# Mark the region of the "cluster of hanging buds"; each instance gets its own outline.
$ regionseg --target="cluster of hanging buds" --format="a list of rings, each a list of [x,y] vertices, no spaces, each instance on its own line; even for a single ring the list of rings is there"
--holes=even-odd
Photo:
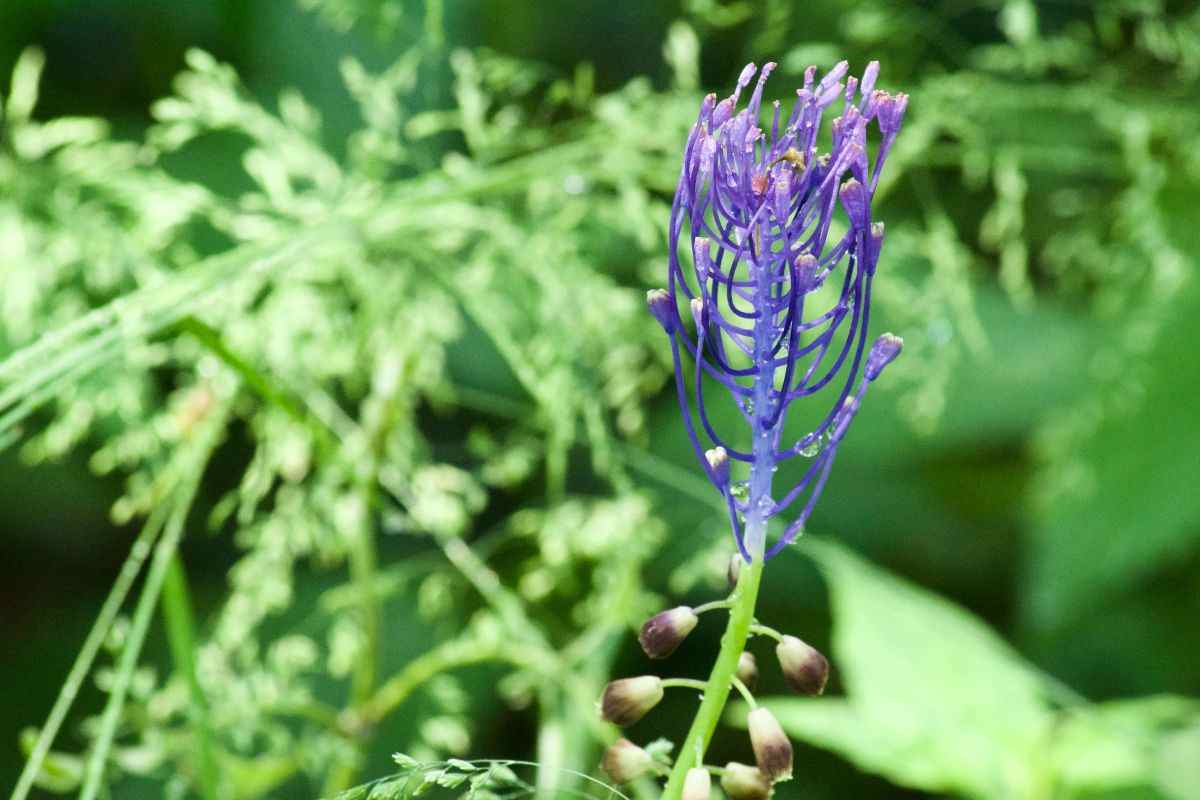
[[[789,779],[792,774],[792,746],[775,717],[765,708],[756,706],[752,695],[759,673],[756,657],[748,649],[740,654],[733,684],[752,707],[748,717],[749,735],[757,766],[730,762],[720,770],[722,787],[730,800],[758,800],[769,797],[773,783]],[[643,675],[611,681],[607,686],[600,701],[600,715],[605,721],[627,728],[641,719],[661,701],[667,688],[703,689],[705,683],[689,679]],[[786,684],[801,695],[816,696],[823,692],[829,676],[829,662],[819,651],[796,637],[756,624],[753,632],[775,638],[778,663]],[[645,622],[639,633],[639,641],[645,654],[652,659],[663,659],[673,653],[696,627],[702,613],[728,607],[728,601],[718,601],[694,608],[682,606],[660,612]],[[615,782],[626,783],[659,770],[656,761],[644,750],[623,737],[605,751],[602,767]],[[707,769],[697,768],[690,771],[685,781],[683,799],[709,798],[710,777]]]
[[[764,85],[775,64],[745,67],[730,98],[706,97],[687,141],[670,217],[668,287],[647,292],[648,309],[669,336],[682,421],[701,467],[723,499],[737,548],[728,573],[735,592],[725,601],[663,611],[646,622],[638,639],[650,659],[668,658],[695,627],[704,611],[728,608],[732,632],[712,674],[721,686],[698,680],[644,676],[613,681],[604,692],[599,709],[603,718],[622,727],[635,723],[660,702],[666,688],[700,689],[706,694],[688,741],[720,712],[732,687],[749,705],[748,730],[756,764],[706,768],[682,753],[667,785],[671,800],[708,800],[714,772],[730,800],[761,800],[770,796],[774,784],[792,777],[793,747],[772,712],[757,705],[751,692],[759,671],[753,655],[743,651],[731,675],[733,655],[752,634],[776,639],[775,655],[787,685],[802,695],[822,694],[830,672],[827,658],[804,641],[752,622],[761,565],[800,535],[825,485],[835,457],[871,385],[901,352],[903,340],[887,332],[868,344],[872,284],[883,245],[884,225],[872,217],[872,200],[907,107],[907,96],[874,89],[879,65],[871,61],[859,80],[848,75],[843,61],[817,81],[815,66],[808,69],[790,114],[776,101],[769,126],[759,126]],[[663,770],[648,754],[624,738],[606,752],[603,766],[618,783]],[[714,387],[748,423],[751,446],[743,449],[717,431],[710,409]],[[814,402],[827,396],[816,425],[795,440],[784,432],[788,411],[797,401]],[[774,474],[788,462],[804,465],[781,498],[773,496]],[[840,105],[827,152],[817,150],[824,113]],[[800,508],[768,548],[768,525],[793,505]],[[737,112],[738,99],[759,71],[747,108]],[[878,141],[868,147],[870,129],[878,129]],[[701,763],[707,733],[694,756]]]

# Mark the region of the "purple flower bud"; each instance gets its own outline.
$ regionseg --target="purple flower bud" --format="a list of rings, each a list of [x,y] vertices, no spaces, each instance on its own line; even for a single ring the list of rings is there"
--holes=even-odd
[[[805,288],[805,291],[810,291],[818,286],[817,275],[819,267],[817,259],[810,254],[805,253],[797,257],[796,264],[798,279],[801,286]]]
[[[730,800],[767,800],[771,793],[771,783],[759,768],[735,762],[730,762],[725,765],[720,784]]]
[[[711,778],[707,770],[702,767],[696,767],[689,770],[686,774],[682,791],[681,800],[710,800],[711,794]]]
[[[845,91],[844,95],[847,102],[851,102],[858,90],[859,86],[859,82],[857,78],[853,77],[849,77],[846,82]]]
[[[669,335],[676,329],[677,314],[674,302],[669,293],[663,289],[652,289],[647,292],[646,299],[647,305],[651,313],[658,321]]]
[[[765,707],[759,707],[749,712],[748,725],[751,742],[759,770],[772,782],[789,780],[792,776],[793,764],[793,752],[792,745],[774,716]]]
[[[611,681],[605,688],[600,703],[600,712],[602,719],[623,727],[631,725],[639,720],[663,698],[663,691],[661,679],[655,676],[641,676]]]
[[[736,672],[736,677],[749,689],[753,690],[757,682],[759,674],[756,659],[753,654],[748,651],[743,651],[739,656]]]
[[[891,95],[886,92],[878,92],[874,93],[876,114],[880,129],[885,135],[895,134],[899,129],[908,103],[908,95],[903,93]]]
[[[785,679],[791,689],[799,693],[810,696],[820,695],[824,691],[829,675],[829,662],[819,651],[796,637],[785,634],[776,648],[776,654]]]
[[[614,781],[619,784],[629,783],[650,771],[654,763],[652,757],[642,748],[624,738],[620,738],[606,749],[603,755],[601,765],[606,774]]]
[[[706,280],[711,271],[711,256],[709,248],[710,240],[706,237],[696,237],[693,241],[693,255],[697,276],[702,280]]]
[[[757,70],[755,64],[750,63],[744,66],[737,81],[737,86],[739,91],[749,84]]]
[[[863,73],[862,79],[860,83],[860,90],[863,97],[867,98],[873,93],[880,67],[879,62],[874,60],[869,62]]]
[[[689,304],[694,323],[698,334],[703,335],[706,327],[706,322],[704,313],[705,307],[704,301],[699,296],[691,299]]]
[[[865,188],[857,179],[851,178],[840,188],[840,198],[852,222],[856,227],[863,228],[867,226],[869,213],[869,198]]]
[[[711,470],[714,481],[719,488],[728,485],[730,477],[730,467],[728,454],[724,447],[718,447],[710,449],[705,452],[705,458]]]
[[[646,621],[639,632],[639,641],[646,655],[653,659],[662,659],[670,656],[697,625],[698,618],[691,608],[686,606],[680,606],[659,613]]]
[[[885,333],[876,339],[869,352],[864,374],[869,381],[873,381],[877,379],[885,367],[897,358],[903,349],[903,339],[891,333]]]
[[[718,103],[713,113],[712,120],[712,128],[714,132],[726,123],[731,116],[735,101],[730,98],[726,98]]]

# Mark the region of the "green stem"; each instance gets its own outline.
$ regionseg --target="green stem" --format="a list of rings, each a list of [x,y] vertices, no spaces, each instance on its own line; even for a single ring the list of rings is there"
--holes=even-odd
[[[380,636],[380,614],[378,600],[374,588],[378,557],[375,545],[373,525],[369,517],[371,504],[368,498],[364,503],[364,518],[354,534],[349,553],[350,574],[353,585],[357,588],[359,597],[359,611],[364,640],[363,648],[356,662],[352,682],[351,698],[354,704],[365,702],[373,692],[376,678]],[[369,494],[371,489],[368,485],[363,491]]]
[[[743,566],[733,598],[728,624],[722,637],[720,650],[708,681],[701,703],[688,734],[680,750],[661,800],[680,800],[684,779],[688,770],[702,764],[703,756],[724,710],[736,673],[739,658],[749,636],[762,574],[763,559],[760,555],[751,563]]]
[[[717,600],[702,604],[692,609],[694,614],[699,615],[712,610],[727,609],[731,607],[732,603],[728,600]]]
[[[369,700],[354,710],[354,714],[361,723],[368,726],[378,724],[421,686],[438,675],[460,667],[489,662],[509,663],[519,668],[536,670],[549,677],[556,665],[547,663],[528,649],[507,647],[503,642],[488,644],[468,638],[444,643],[413,660],[381,686]]]
[[[185,573],[181,558],[176,554],[169,564],[164,579],[162,594],[162,606],[167,637],[175,666],[184,676],[189,688],[191,722],[195,732],[198,782],[205,800],[216,800],[220,797],[218,772],[213,750],[211,726],[209,722],[207,702],[197,676],[195,657],[196,645],[192,606]]]
[[[731,681],[733,686],[741,695],[751,710],[757,708],[757,704],[752,694],[744,682],[735,676]]]
[[[128,635],[117,665],[109,697],[101,717],[97,734],[86,764],[79,800],[95,800],[99,793],[127,694],[166,576],[167,570],[184,532],[187,517],[209,456],[224,425],[224,413],[214,415],[207,424],[208,430],[191,451],[191,469],[184,485],[173,500],[172,509],[163,533],[156,546],[134,613]]]
[[[782,643],[783,635],[771,627],[756,623],[750,625],[750,633],[756,635],[764,635],[777,641]]]
[[[10,800],[24,800],[28,795],[48,753],[112,626],[152,547],[164,524],[167,506],[162,504],[156,506],[132,547],[64,683],[21,773]]]

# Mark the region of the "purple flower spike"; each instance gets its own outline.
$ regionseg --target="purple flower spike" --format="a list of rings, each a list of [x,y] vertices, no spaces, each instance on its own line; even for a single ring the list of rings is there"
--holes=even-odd
[[[908,97],[875,89],[880,66],[871,61],[860,79],[849,76],[843,61],[818,80],[815,67],[808,69],[790,112],[769,101],[762,119],[764,85],[775,64],[744,68],[731,95],[718,102],[713,94],[705,97],[687,142],[671,214],[668,289],[647,299],[670,338],[684,425],[702,466],[725,499],[735,539],[744,558],[770,557],[800,534],[824,486],[838,448],[859,409],[868,386],[900,352],[902,341],[887,333],[867,348],[872,283],[883,243],[883,224],[873,219],[871,205],[880,174],[902,122]],[[738,449],[735,438],[719,435],[706,408],[716,390],[726,392],[749,425],[749,448]],[[819,395],[826,411],[818,424],[797,440],[785,441],[784,426],[791,403]],[[797,479],[777,503],[772,494],[773,475],[791,458],[804,462]],[[767,522],[803,498],[801,509],[770,549],[766,545]],[[825,113],[833,116],[829,151],[817,149]],[[680,299],[692,308],[696,328],[680,324],[677,310]],[[733,461],[749,465],[748,481],[729,480]],[[740,111],[737,104],[754,83],[748,102]]]

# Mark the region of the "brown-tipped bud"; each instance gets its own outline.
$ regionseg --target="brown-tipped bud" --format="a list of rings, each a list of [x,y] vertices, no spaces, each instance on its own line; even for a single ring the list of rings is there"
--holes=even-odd
[[[602,759],[602,767],[606,774],[619,784],[629,783],[650,771],[653,764],[653,759],[648,752],[627,739],[621,738],[605,750]]]
[[[631,725],[640,719],[663,698],[663,689],[661,679],[655,676],[640,676],[631,678],[616,680],[607,685],[601,698],[600,711],[602,719],[623,727]]]
[[[735,552],[731,555],[727,570],[726,578],[730,589],[736,588],[744,561],[743,557],[739,552]]]
[[[789,780],[792,776],[793,754],[792,745],[774,716],[766,708],[760,707],[751,711],[748,716],[748,728],[758,767],[767,779],[773,782]]]
[[[642,627],[638,638],[644,652],[652,659],[663,659],[672,654],[697,624],[698,618],[691,608],[686,606],[680,606],[659,613],[647,620]]]
[[[819,695],[824,691],[829,675],[829,662],[819,651],[796,637],[785,635],[775,649],[785,680],[794,691],[811,696]]]
[[[715,484],[722,489],[728,485],[730,477],[730,462],[728,454],[725,448],[719,446],[705,451],[705,458],[711,470]]]
[[[711,778],[707,770],[702,767],[697,767],[689,770],[685,777],[682,793],[681,800],[710,800],[711,794]]]
[[[728,762],[724,768],[720,783],[729,800],[767,800],[771,793],[771,783],[760,769],[736,762]]]
[[[749,689],[753,690],[757,682],[759,674],[756,659],[753,654],[748,651],[744,651],[740,654],[736,670],[736,677]]]

